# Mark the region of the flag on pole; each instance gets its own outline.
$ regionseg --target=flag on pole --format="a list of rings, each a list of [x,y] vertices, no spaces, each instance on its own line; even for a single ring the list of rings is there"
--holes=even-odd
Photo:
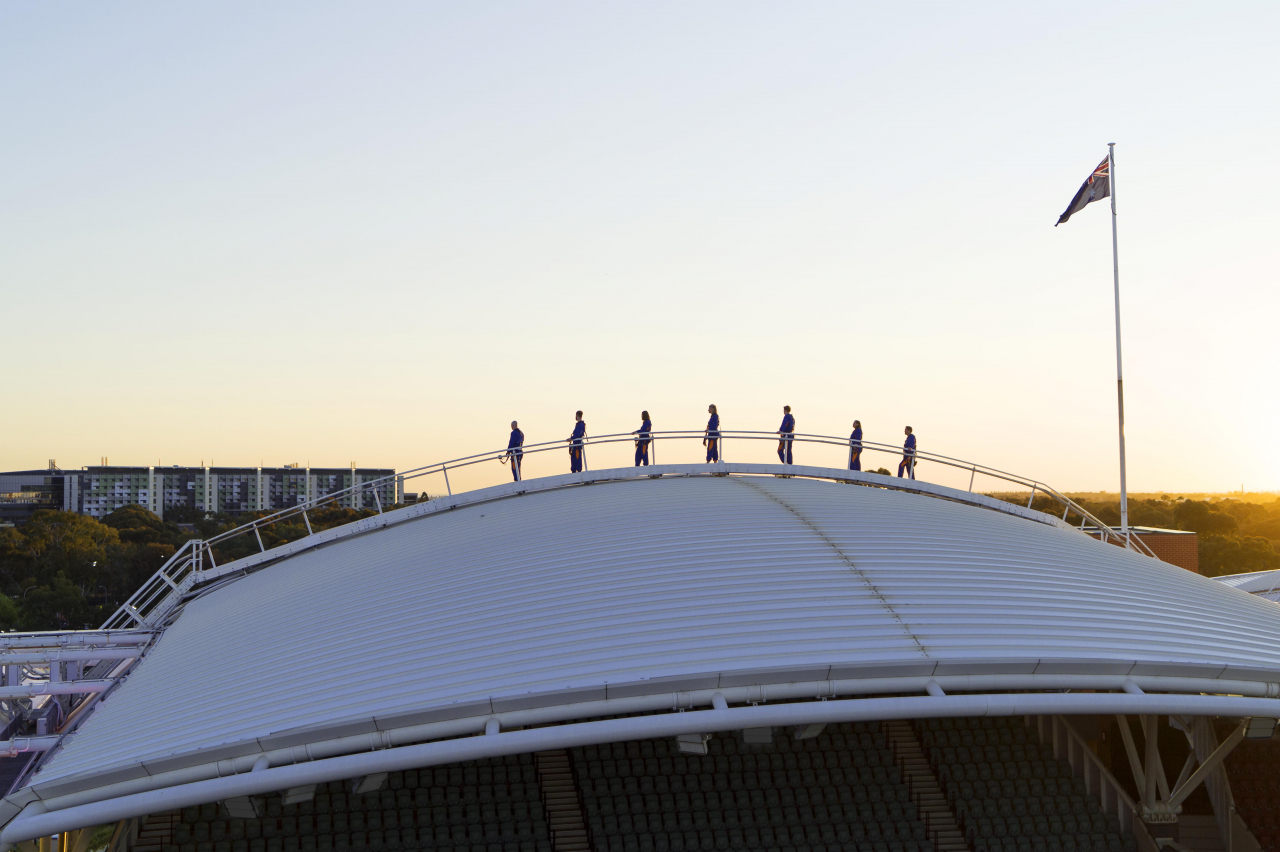
[[[1109,158],[1102,161],[1080,188],[1066,210],[1060,217],[1055,227],[1065,222],[1075,213],[1082,209],[1090,203],[1110,196]]]

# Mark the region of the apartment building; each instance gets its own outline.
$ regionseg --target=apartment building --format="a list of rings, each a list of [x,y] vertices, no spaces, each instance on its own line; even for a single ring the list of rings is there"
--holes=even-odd
[[[74,471],[19,471],[0,474],[0,517],[21,521],[43,507],[102,517],[126,505],[141,505],[162,518],[167,510],[180,507],[208,514],[218,513],[237,514],[283,509],[343,491],[357,485],[383,480],[375,486],[338,497],[337,505],[355,509],[371,509],[402,502],[401,485],[393,469],[361,468],[314,468],[291,465],[280,467],[208,467],[112,466],[105,464]]]

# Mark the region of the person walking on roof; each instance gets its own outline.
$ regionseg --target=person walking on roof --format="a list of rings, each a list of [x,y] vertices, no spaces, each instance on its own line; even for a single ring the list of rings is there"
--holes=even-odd
[[[583,460],[583,440],[585,436],[586,426],[583,417],[583,413],[580,409],[575,415],[575,424],[574,429],[570,437],[566,439],[570,444],[571,473],[582,472],[584,467]]]
[[[904,471],[907,478],[914,480],[914,468],[916,460],[916,449],[917,443],[911,426],[906,426],[904,432],[906,439],[904,443],[904,453],[898,469],[898,478],[904,477]]]
[[[707,463],[719,461],[720,420],[718,414],[716,405],[712,404],[708,407],[709,418],[705,433],[703,442],[707,449],[706,458]]]
[[[860,458],[863,449],[862,445],[863,431],[859,420],[853,421],[853,431],[850,437],[850,457],[849,470],[861,471]]]
[[[635,466],[649,466],[649,446],[652,440],[651,435],[652,426],[648,410],[641,412],[642,423],[639,429],[631,433],[638,436],[635,442]]]
[[[793,455],[792,451],[795,422],[790,405],[783,405],[784,416],[779,431],[780,439],[777,451],[781,462],[785,464],[793,464]]]
[[[523,452],[524,434],[518,427],[517,421],[512,420],[511,425],[511,430],[507,452],[505,456],[510,462],[514,480],[518,483],[521,479],[521,468]]]

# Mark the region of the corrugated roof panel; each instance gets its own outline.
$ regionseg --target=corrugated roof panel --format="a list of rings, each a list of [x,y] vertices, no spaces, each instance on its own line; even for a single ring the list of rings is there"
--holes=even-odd
[[[1280,587],[1280,570],[1269,570],[1265,571],[1215,577],[1214,580],[1224,585],[1259,595],[1269,595],[1275,593]]]
[[[748,683],[760,670],[822,670],[880,663],[952,661],[975,672],[991,666],[1035,667],[1043,661],[1114,660],[1280,670],[1280,653],[1268,641],[1280,627],[1276,607],[1195,575],[1060,528],[932,497],[810,480],[736,476],[641,479],[534,493],[427,516],[292,556],[192,601],[134,672],[40,773],[39,782],[121,764],[313,727],[396,714],[489,699],[705,673]]]

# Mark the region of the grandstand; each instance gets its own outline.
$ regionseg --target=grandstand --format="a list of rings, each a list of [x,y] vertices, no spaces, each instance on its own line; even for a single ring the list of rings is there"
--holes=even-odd
[[[97,826],[110,826],[110,852],[331,852],[350,849],[468,852],[1156,852],[1242,852],[1275,846],[1265,822],[1249,823],[1266,783],[1241,780],[1239,809],[1225,767],[1244,766],[1280,716],[1280,611],[1274,604],[1087,533],[1102,526],[1066,498],[1055,516],[958,488],[834,468],[719,462],[602,470],[514,482],[417,503],[225,563],[214,542],[193,542],[99,632],[0,636],[5,701],[46,696],[47,730],[10,730],[11,785],[0,805],[4,841],[50,852],[87,852]],[[1185,805],[1194,793],[1207,803],[1210,835],[1194,834]],[[1175,755],[1158,735],[1172,730],[1186,742]],[[1037,482],[1031,494],[1061,495]]]

